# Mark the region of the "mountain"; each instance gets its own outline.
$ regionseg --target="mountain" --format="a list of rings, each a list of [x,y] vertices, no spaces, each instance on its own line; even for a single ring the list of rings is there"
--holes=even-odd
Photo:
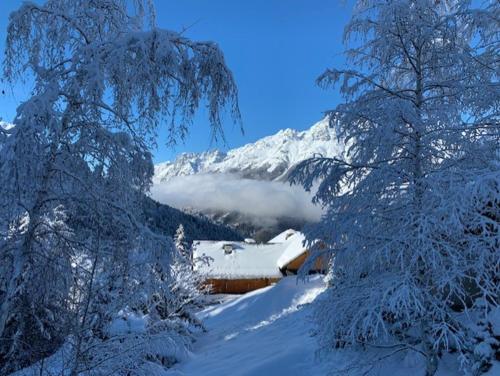
[[[324,119],[305,131],[299,131],[291,129],[282,130],[275,134],[261,139],[255,142],[224,152],[217,150],[208,151],[203,153],[182,153],[172,162],[164,162],[155,166],[154,183],[166,182],[175,177],[198,174],[217,173],[226,173],[237,174],[243,178],[262,180],[284,180],[288,171],[299,162],[318,154],[325,156],[334,156],[339,154],[342,150],[335,137],[334,130],[328,126],[328,121]]]
[[[232,227],[244,235],[264,241],[289,228],[301,229],[305,224],[318,220],[321,214],[321,209],[311,204],[311,194],[306,192],[300,187],[292,187],[286,182],[286,178],[291,169],[305,159],[318,155],[330,157],[340,154],[343,149],[336,139],[334,129],[330,128],[327,120],[323,120],[304,131],[286,129],[252,143],[227,151],[214,150],[201,153],[182,153],[173,161],[156,164],[152,197],[158,201],[192,213],[200,212],[215,221]]]

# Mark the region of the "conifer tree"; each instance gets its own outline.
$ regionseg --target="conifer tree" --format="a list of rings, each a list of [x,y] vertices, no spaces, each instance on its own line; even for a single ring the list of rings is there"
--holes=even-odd
[[[347,101],[328,113],[331,125],[347,149],[337,158],[316,157],[299,164],[290,180],[311,189],[315,181],[320,181],[314,201],[324,206],[326,210],[321,222],[309,234],[310,239],[321,238],[329,246],[326,252],[332,260],[332,284],[317,311],[323,347],[331,348],[349,346],[361,348],[390,347],[397,353],[413,351],[426,357],[426,375],[434,375],[443,351],[457,352],[464,367],[474,368],[472,323],[455,311],[473,310],[486,321],[499,304],[500,156],[498,147],[500,138],[499,113],[499,4],[494,1],[475,9],[470,1],[400,0],[396,1],[356,0],[352,18],[345,30],[347,69],[329,69],[317,79],[322,87],[337,85]]]

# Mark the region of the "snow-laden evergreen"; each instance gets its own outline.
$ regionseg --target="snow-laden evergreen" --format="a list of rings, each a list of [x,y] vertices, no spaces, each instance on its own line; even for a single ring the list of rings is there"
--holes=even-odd
[[[392,348],[395,354],[404,351],[423,354],[427,359],[426,375],[434,374],[444,352],[457,352],[464,369],[476,374],[487,369],[499,348],[498,333],[481,340],[476,337],[474,328],[480,321],[483,328],[490,327],[493,313],[499,306],[500,240],[500,132],[499,120],[500,88],[498,83],[499,63],[499,5],[497,1],[486,2],[477,9],[468,1],[400,0],[394,1],[358,0],[353,15],[345,30],[349,69],[329,69],[317,80],[321,86],[329,87],[338,84],[347,101],[329,113],[331,125],[348,148],[339,158],[312,158],[299,165],[290,179],[310,189],[315,181],[321,181],[314,200],[327,209],[320,224],[308,234],[312,239],[321,238],[328,247],[316,254],[328,253],[332,258],[331,286],[316,310],[321,344],[324,348]]]
[[[221,135],[221,113],[227,107],[238,117],[236,86],[220,50],[212,42],[194,42],[177,33],[156,28],[152,2],[148,0],[48,0],[43,5],[26,2],[10,16],[3,76],[11,82],[28,77],[33,77],[33,96],[18,107],[13,129],[0,131],[0,295],[0,373],[5,374],[44,358],[58,349],[65,349],[67,373],[153,374],[152,369],[172,364],[188,343],[181,318],[156,314],[157,296],[177,298],[170,288],[172,253],[175,248],[171,240],[153,233],[137,219],[144,194],[148,191],[153,173],[150,148],[159,122],[169,120],[167,140],[172,142],[185,136],[192,117],[202,100],[206,100],[214,138]],[[120,329],[119,323],[141,322],[138,330]]]
[[[192,244],[186,240],[186,235],[184,231],[184,227],[181,223],[174,237],[176,251],[173,258],[173,262],[171,267],[172,283],[171,287],[172,295],[175,300],[171,305],[176,308],[174,314],[194,327],[203,328],[203,324],[196,316],[196,312],[207,304],[204,294],[208,293],[210,286],[205,284],[205,277],[196,271],[195,264],[199,263],[203,264],[207,264],[211,261],[205,257],[199,257],[195,258]]]

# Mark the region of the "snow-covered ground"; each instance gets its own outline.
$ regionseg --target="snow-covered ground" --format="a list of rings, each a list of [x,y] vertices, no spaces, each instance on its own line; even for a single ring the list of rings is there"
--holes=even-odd
[[[192,351],[183,361],[172,368],[158,371],[157,375],[170,376],[326,376],[334,375],[353,376],[367,375],[372,376],[425,376],[425,359],[416,352],[400,351],[394,348],[382,349],[374,349],[362,352],[356,352],[352,350],[337,350],[328,354],[318,355],[318,344],[313,333],[314,325],[310,318],[313,307],[312,302],[319,297],[326,288],[322,276],[312,276],[308,282],[299,282],[294,275],[283,279],[275,285],[238,296],[212,296],[213,300],[220,302],[199,313],[208,331],[200,335]],[[65,353],[63,348],[46,361],[44,376],[69,375],[69,369],[65,367]],[[456,357],[447,354],[441,361],[438,371],[434,376],[453,376],[464,375],[459,371]],[[40,375],[40,362],[33,366],[16,373],[15,376],[31,376]],[[500,376],[500,366],[497,362],[484,376]]]
[[[200,313],[200,317],[204,319],[208,332],[201,335],[188,359],[169,370],[166,374],[172,376],[313,376],[339,375],[356,376],[360,375],[425,376],[425,359],[416,352],[397,351],[399,349],[377,349],[357,353],[351,350],[338,350],[328,355],[318,356],[318,345],[313,334],[313,324],[310,319],[312,303],[326,288],[321,276],[314,276],[306,283],[298,281],[292,276],[283,279],[275,285],[251,292],[240,296],[226,297],[222,303],[211,307]],[[462,375],[455,357],[448,355],[442,359],[436,376],[451,376]],[[500,369],[497,364],[486,374],[490,376],[500,375]]]
[[[294,277],[284,278],[276,285],[231,298],[223,303],[203,311],[200,315],[205,321],[208,332],[200,337],[189,360],[174,367],[167,374],[173,376],[189,375],[218,376],[232,375],[231,376],[327,375],[326,363],[317,362],[315,358],[316,343],[311,334],[312,325],[308,318],[312,302],[325,288],[321,277],[316,276],[306,283],[300,282]]]

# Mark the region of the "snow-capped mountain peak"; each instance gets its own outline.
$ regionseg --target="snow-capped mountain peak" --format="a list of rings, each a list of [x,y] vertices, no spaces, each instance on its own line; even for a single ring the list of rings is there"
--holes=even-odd
[[[166,182],[175,177],[205,173],[234,173],[249,178],[261,180],[281,180],[291,168],[299,162],[318,154],[329,156],[337,155],[341,152],[342,148],[336,139],[333,129],[328,126],[328,121],[324,119],[305,131],[300,131],[288,128],[249,144],[225,152],[214,150],[201,153],[182,153],[174,161],[161,163],[155,166],[155,183]]]

